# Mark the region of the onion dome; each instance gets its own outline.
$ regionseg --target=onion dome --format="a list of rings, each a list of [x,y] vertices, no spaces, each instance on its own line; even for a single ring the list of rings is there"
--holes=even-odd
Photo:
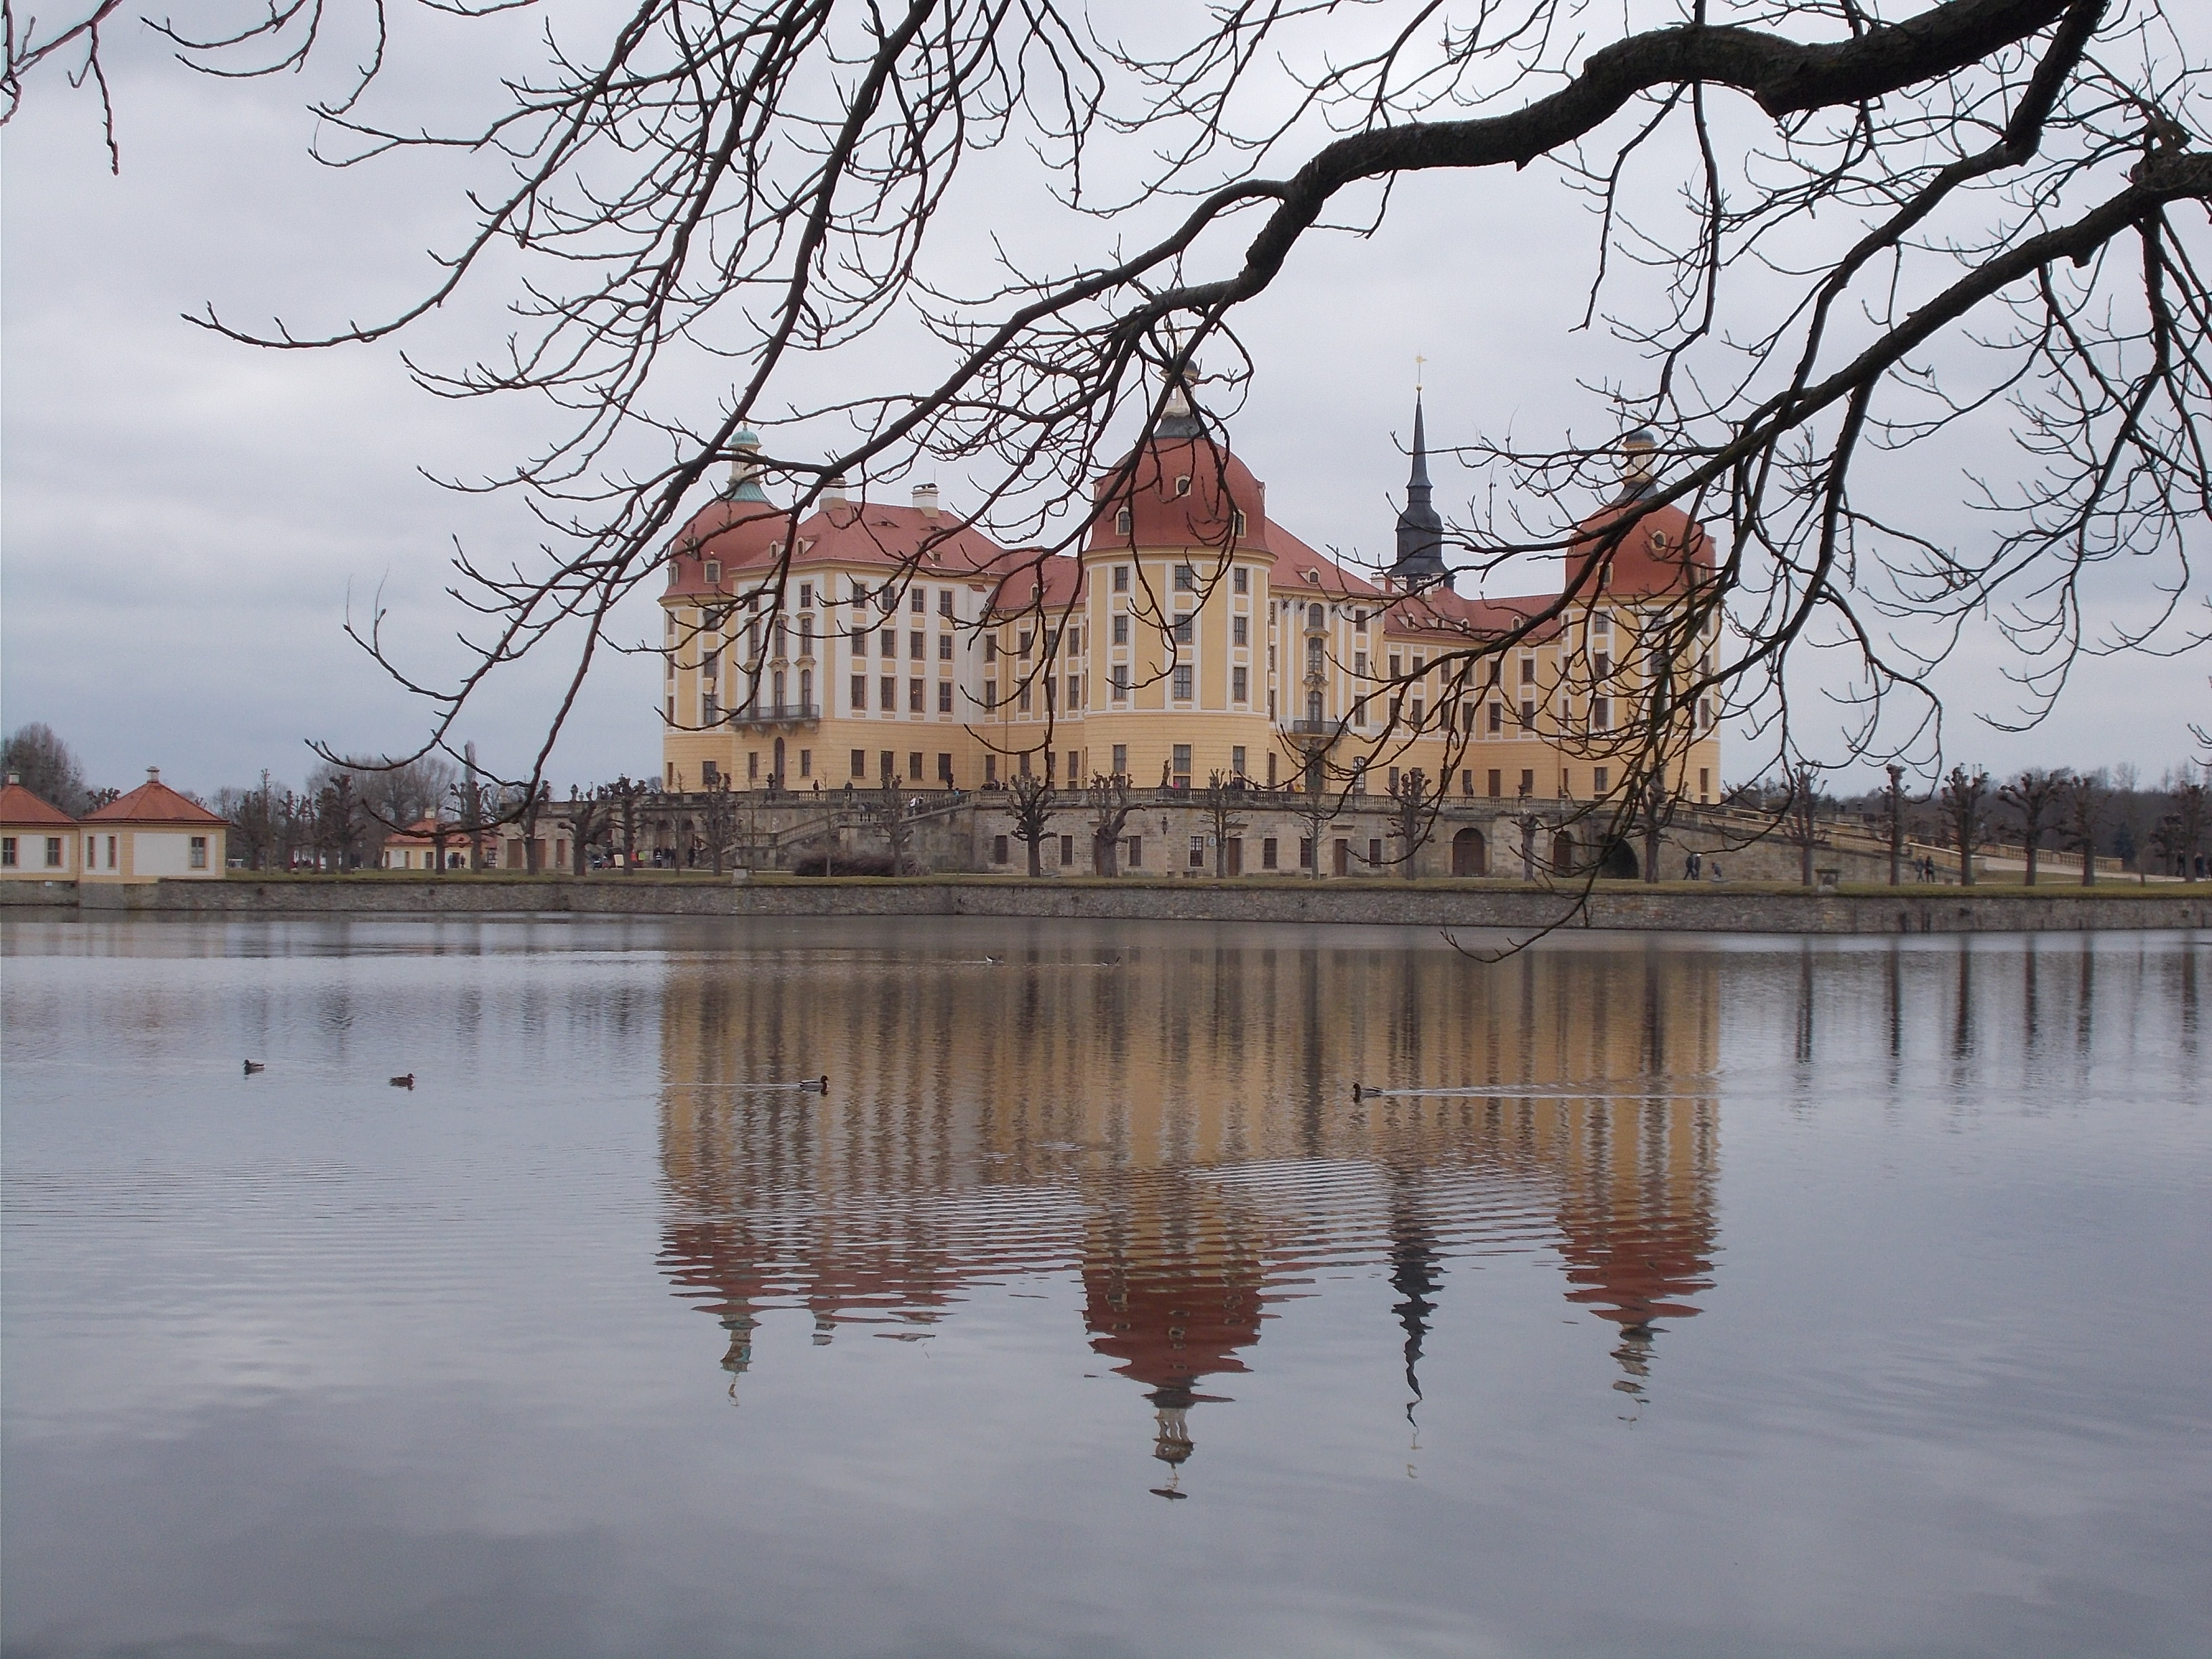
[[[1696,583],[1711,580],[1714,567],[1713,543],[1701,526],[1677,506],[1642,506],[1657,494],[1655,478],[1656,435],[1641,428],[1622,439],[1623,470],[1621,489],[1609,503],[1579,524],[1568,551],[1566,579],[1570,589],[1583,602],[1594,602],[1602,592],[1620,596],[1653,596],[1682,593]]]
[[[1182,386],[1170,388],[1151,439],[1107,471],[1093,486],[1100,507],[1092,527],[1090,551],[1109,552],[1135,548],[1232,548],[1235,551],[1267,555],[1264,486],[1227,448],[1209,435]]]

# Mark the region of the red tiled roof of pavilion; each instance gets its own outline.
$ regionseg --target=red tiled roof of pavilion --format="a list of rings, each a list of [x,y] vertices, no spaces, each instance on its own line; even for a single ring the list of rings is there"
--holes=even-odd
[[[10,777],[0,789],[0,822],[13,825],[49,825],[74,828],[76,821]]]
[[[158,769],[149,769],[149,781],[115,801],[85,816],[84,823],[185,823],[221,825],[226,822],[215,813],[160,781]]]

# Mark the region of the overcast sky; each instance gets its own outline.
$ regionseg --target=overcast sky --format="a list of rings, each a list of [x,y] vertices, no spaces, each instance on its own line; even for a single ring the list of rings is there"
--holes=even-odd
[[[149,763],[203,793],[269,770],[295,781],[311,765],[306,739],[387,750],[417,741],[427,717],[341,634],[381,598],[399,652],[432,677],[458,663],[452,635],[467,618],[441,592],[455,537],[485,560],[529,559],[542,537],[520,498],[458,496],[423,477],[501,472],[545,428],[542,411],[519,404],[441,402],[411,386],[394,345],[273,355],[228,343],[179,320],[208,302],[250,324],[277,313],[309,327],[389,309],[425,276],[424,249],[452,246],[465,222],[454,175],[416,157],[338,173],[310,161],[303,81],[212,82],[182,70],[142,33],[122,37],[111,60],[125,166],[110,177],[93,101],[48,76],[0,142],[4,245],[4,548],[0,548],[0,718],[52,724],[84,758],[93,781],[128,787]],[[1576,331],[1595,231],[1589,216],[1542,169],[1406,180],[1379,235],[1314,240],[1240,325],[1258,370],[1233,441],[1269,488],[1270,512],[1313,544],[1375,556],[1389,548],[1418,354],[1425,356],[1431,441],[1510,428],[1527,435],[1605,429],[1605,407],[1575,383],[1635,377],[1639,365],[1600,333]],[[1948,757],[1990,765],[2138,763],[2152,775],[2189,755],[2188,720],[2212,715],[2206,654],[2087,664],[2040,732],[2008,736],[1969,718],[2014,707],[1994,639],[1972,639],[1942,677],[1952,718]],[[555,759],[556,784],[658,772],[657,666],[647,659],[608,659],[596,673]],[[514,765],[544,720],[552,663],[506,676],[466,727],[489,756]],[[1946,536],[1989,533],[1959,507],[1964,472],[2017,465],[1997,447],[1929,459],[1909,476],[1923,520]],[[508,37],[403,63],[410,100],[478,95]],[[499,337],[501,294],[487,288],[406,343],[448,368]],[[1475,482],[1442,467],[1438,504],[1464,513]],[[658,631],[650,594],[636,596],[623,624],[627,637]],[[2123,615],[2145,602],[2114,580],[2101,591]],[[991,225],[963,222],[975,246]]]

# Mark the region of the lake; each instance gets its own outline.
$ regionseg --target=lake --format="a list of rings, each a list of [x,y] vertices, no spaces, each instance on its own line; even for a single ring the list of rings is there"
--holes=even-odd
[[[9,921],[1,932],[0,1645],[8,1656],[1242,1656],[2191,1655],[2211,1651],[2212,1106],[2202,1011],[2212,938],[2178,933],[1869,939],[1560,934],[1520,952],[1417,930],[1046,921]]]

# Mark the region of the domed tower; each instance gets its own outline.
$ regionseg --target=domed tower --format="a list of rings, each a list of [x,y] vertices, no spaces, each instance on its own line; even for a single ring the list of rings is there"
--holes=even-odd
[[[1205,425],[1182,386],[1170,389],[1152,437],[1110,469],[1095,485],[1096,515],[1083,560],[1091,670],[1084,713],[1090,772],[1125,775],[1139,785],[1204,786],[1211,775],[1252,776],[1273,744],[1265,649],[1272,565],[1264,486]]]
[[[760,483],[759,436],[745,428],[733,438],[734,458],[725,486],[673,537],[664,556],[668,574],[661,601],[665,615],[663,647],[669,654],[663,701],[664,776],[668,785],[695,787],[714,776],[732,776],[737,749],[736,735],[723,723],[727,711],[744,702],[753,689],[745,681],[737,646],[744,623],[726,600],[742,586],[746,571],[771,562],[793,529],[791,512],[771,502]]]
[[[1443,556],[1443,521],[1432,504],[1432,488],[1427,469],[1423,406],[1417,392],[1411,464],[1405,507],[1397,518],[1395,560],[1387,575],[1401,592],[1416,592],[1450,581],[1450,571]]]

